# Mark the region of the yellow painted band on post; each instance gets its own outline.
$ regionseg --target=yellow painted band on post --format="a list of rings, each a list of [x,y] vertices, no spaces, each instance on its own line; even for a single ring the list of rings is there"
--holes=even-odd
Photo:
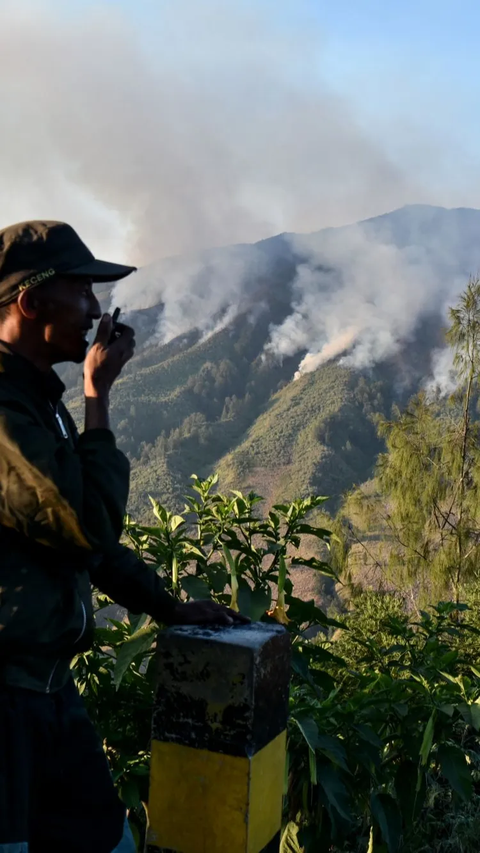
[[[249,823],[247,853],[259,853],[269,842],[281,828],[283,791],[284,791],[286,751],[286,731],[284,731],[254,755],[251,760],[250,792],[249,801]]]
[[[284,778],[286,735],[285,731],[250,758],[227,755],[177,744],[153,740],[150,779],[148,844],[184,853],[260,853],[280,829]]]

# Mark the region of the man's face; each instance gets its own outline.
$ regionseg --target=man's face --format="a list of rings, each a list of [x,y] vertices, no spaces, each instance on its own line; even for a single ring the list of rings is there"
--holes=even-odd
[[[38,304],[38,319],[42,324],[44,341],[49,350],[49,358],[52,364],[67,361],[80,363],[84,360],[88,346],[87,336],[92,329],[94,321],[101,317],[101,310],[99,302],[93,292],[91,279],[74,276],[57,277],[54,281],[39,287],[37,293],[31,292]]]

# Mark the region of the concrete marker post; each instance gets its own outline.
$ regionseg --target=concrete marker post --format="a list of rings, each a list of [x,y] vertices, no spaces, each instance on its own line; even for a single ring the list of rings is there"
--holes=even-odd
[[[161,633],[158,638],[158,687],[153,716],[147,853],[278,853],[279,848],[285,767],[286,730],[290,671],[290,636],[282,626],[264,623],[228,627],[175,627]]]

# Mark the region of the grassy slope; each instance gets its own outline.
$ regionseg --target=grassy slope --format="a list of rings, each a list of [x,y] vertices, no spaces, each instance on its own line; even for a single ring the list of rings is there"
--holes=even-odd
[[[218,466],[222,486],[228,488],[237,483],[256,489],[270,502],[278,502],[315,492],[320,492],[335,497],[363,475],[371,460],[364,455],[360,445],[371,442],[370,424],[360,410],[354,395],[355,377],[351,371],[329,363],[317,371],[292,382],[271,398],[266,410],[255,422],[240,445],[222,459]]]
[[[161,348],[150,343],[158,313],[138,312],[139,341],[146,344],[127,368],[112,392],[112,424],[121,446],[132,460],[131,510],[137,515],[144,513],[147,492],[173,505],[185,489],[192,471],[203,476],[218,467],[223,486],[254,487],[272,501],[316,491],[337,497],[344,490],[369,478],[378,448],[368,413],[387,410],[393,399],[403,394],[402,385],[409,384],[409,394],[429,368],[430,349],[441,344],[438,318],[433,317],[397,357],[387,376],[382,366],[365,378],[368,393],[380,379],[379,395],[374,389],[368,406],[358,397],[359,376],[332,363],[293,383],[292,378],[302,354],[278,366],[261,357],[272,326],[281,323],[290,310],[292,295],[291,285],[298,260],[287,240],[277,237],[258,245],[269,262],[259,266],[249,283],[249,305],[260,309],[260,315],[238,317],[232,325],[201,341],[196,340],[194,332]],[[446,248],[438,262],[442,270],[447,258],[456,271],[471,263],[472,251],[477,251],[479,211],[448,211],[432,208],[407,208],[362,224],[368,235],[401,245],[418,245],[436,257],[439,232]],[[80,425],[82,418],[81,371],[75,366],[62,370],[69,392],[66,400]],[[322,232],[305,238],[306,244],[321,248],[326,235]],[[106,307],[111,298],[106,287],[101,299]],[[375,397],[387,396],[383,402]]]
[[[136,357],[127,374],[116,383],[112,397],[112,422],[122,448],[131,453],[132,473],[130,510],[137,518],[148,513],[148,493],[172,506],[180,502],[192,472],[204,477],[213,470],[219,470],[222,488],[255,488],[269,503],[315,492],[333,496],[332,510],[340,493],[368,476],[377,450],[372,426],[357,397],[358,374],[331,363],[293,382],[291,378],[295,365],[269,365],[255,357],[263,342],[263,329],[258,335],[254,327],[240,326],[236,333],[226,329],[153,365],[142,366],[143,357]],[[210,371],[226,360],[232,365],[232,374],[219,389],[212,385],[197,393],[191,388]],[[159,446],[159,437],[171,435],[195,413],[204,423],[183,429],[185,434],[170,446]],[[69,406],[77,422],[81,422],[83,403],[75,388],[70,394]],[[226,415],[223,411],[225,402],[234,392],[238,397],[238,410]]]

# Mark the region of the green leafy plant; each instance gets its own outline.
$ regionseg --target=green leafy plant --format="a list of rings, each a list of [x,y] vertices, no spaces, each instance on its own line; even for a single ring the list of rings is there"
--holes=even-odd
[[[446,602],[422,613],[420,619],[412,622],[405,612],[399,615],[396,607],[382,607],[384,597],[376,593],[378,621],[375,631],[366,636],[361,614],[346,619],[350,631],[334,643],[321,642],[319,649],[304,646],[299,649],[309,660],[303,670],[309,676],[293,686],[289,743],[290,767],[286,817],[290,825],[284,853],[292,846],[292,827],[296,826],[295,844],[306,853],[320,849],[387,851],[414,851],[420,837],[427,837],[436,820],[428,803],[433,789],[442,789],[444,810],[452,812],[479,791],[477,776],[471,769],[478,764],[480,720],[480,673],[461,658],[461,639],[472,632],[472,627],[457,620],[458,606],[462,612],[467,607]],[[326,683],[326,673],[332,678],[331,686]]]
[[[411,619],[399,601],[375,592],[357,600],[353,611],[339,620],[327,615],[314,601],[304,601],[294,595],[292,572],[297,564],[336,579],[328,559],[331,534],[311,522],[311,514],[323,504],[324,498],[313,497],[276,505],[263,516],[258,494],[217,494],[215,476],[205,480],[193,477],[193,495],[187,498],[183,512],[174,514],[153,500],[154,526],[139,525],[127,518],[125,532],[135,550],[160,572],[173,595],[182,599],[210,597],[235,606],[254,619],[279,620],[291,634],[293,675],[290,702],[283,853],[311,853],[321,850],[416,853],[438,836],[440,807],[448,817],[454,833],[452,815],[462,809],[472,809],[480,790],[478,786],[478,732],[480,728],[480,673],[468,656],[479,631],[465,604],[443,602]],[[108,618],[108,627],[97,628],[94,647],[74,661],[74,675],[101,736],[120,792],[128,806],[131,823],[141,843],[145,824],[144,805],[147,801],[151,711],[155,687],[154,654],[156,633],[162,628],[147,617],[129,614],[124,622]],[[317,544],[314,556],[304,557],[306,540]],[[102,608],[110,601],[99,595],[98,606]]]
[[[183,600],[209,598],[235,607],[253,620],[276,620],[288,626],[295,643],[304,629],[338,627],[340,623],[327,617],[312,601],[304,602],[294,596],[290,574],[293,565],[305,565],[329,577],[337,577],[323,557],[301,557],[302,544],[307,537],[327,553],[331,533],[308,523],[307,517],[324,502],[325,498],[315,496],[276,506],[263,518],[258,512],[262,498],[254,493],[244,495],[237,490],[227,495],[216,493],[217,476],[205,480],[192,476],[192,495],[188,496],[182,513],[172,513],[156,501],[151,501],[156,524],[148,527],[126,518],[125,533],[134,550],[161,574],[171,594]],[[101,733],[113,774],[122,796],[130,809],[131,822],[142,832],[144,804],[147,798],[151,708],[154,694],[154,660],[155,638],[161,627],[148,617],[128,615],[125,622],[108,618],[108,627],[96,628],[93,648],[75,659],[73,666],[75,678],[94,722]],[[97,596],[99,610],[112,602],[104,596]]]
[[[275,506],[264,518],[259,517],[257,509],[263,498],[252,492],[246,495],[234,490],[228,495],[215,493],[218,477],[212,476],[205,480],[192,476],[193,496],[187,497],[183,514],[172,514],[157,502],[152,500],[153,512],[158,522],[156,527],[143,526],[126,519],[126,534],[137,553],[158,568],[173,595],[186,598],[212,598],[226,604],[232,604],[254,620],[264,618],[272,603],[272,591],[277,590],[276,603],[272,611],[273,617],[284,621],[285,606],[301,607],[302,602],[292,596],[292,583],[289,576],[292,565],[306,565],[322,574],[337,579],[329,563],[319,557],[304,558],[298,553],[303,537],[312,537],[328,548],[331,532],[309,524],[306,519],[309,514],[324,503],[325,498],[314,496]],[[324,625],[329,624],[328,617],[314,609],[302,620],[314,624],[318,617]]]

